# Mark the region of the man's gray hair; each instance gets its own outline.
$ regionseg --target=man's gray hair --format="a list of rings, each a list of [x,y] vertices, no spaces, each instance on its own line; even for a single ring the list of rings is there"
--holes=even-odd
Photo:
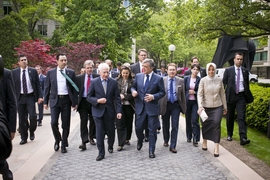
[[[93,68],[94,65],[93,60],[86,60],[84,63],[83,67],[86,67],[86,65],[92,65]]]
[[[98,70],[101,71],[104,69],[106,69],[110,70],[110,68],[108,64],[106,63],[101,63],[100,65],[99,63]]]
[[[149,63],[150,67],[153,68],[154,68],[155,64],[153,59],[145,59],[142,63],[142,64]]]

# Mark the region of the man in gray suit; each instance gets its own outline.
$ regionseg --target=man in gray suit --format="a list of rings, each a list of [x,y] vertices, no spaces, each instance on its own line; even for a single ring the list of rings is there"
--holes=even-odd
[[[186,111],[185,89],[184,81],[183,79],[176,76],[177,70],[177,66],[173,63],[169,63],[168,66],[167,70],[168,76],[164,77],[163,78],[165,89],[166,94],[160,101],[160,113],[162,116],[163,133],[164,143],[163,145],[168,148],[169,144],[168,144],[170,137],[170,118],[171,120],[172,127],[171,134],[171,139],[170,146],[169,150],[173,153],[177,153],[176,147],[177,141],[179,122],[179,118],[180,112],[185,113]]]

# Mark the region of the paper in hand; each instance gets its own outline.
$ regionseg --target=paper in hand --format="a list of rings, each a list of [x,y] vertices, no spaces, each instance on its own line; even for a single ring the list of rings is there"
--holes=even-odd
[[[206,114],[205,110],[202,110],[200,115],[200,119],[201,118],[203,122],[208,119],[208,115]]]

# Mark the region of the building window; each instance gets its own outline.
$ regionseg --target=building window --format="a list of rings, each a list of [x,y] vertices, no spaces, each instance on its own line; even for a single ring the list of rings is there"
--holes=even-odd
[[[46,36],[47,36],[47,25],[38,25],[38,31],[39,31],[41,35]]]
[[[256,52],[254,59],[254,61],[267,61],[268,57],[267,51],[263,51],[265,52]]]
[[[9,15],[12,10],[11,5],[9,2],[5,1],[3,3],[4,15]]]

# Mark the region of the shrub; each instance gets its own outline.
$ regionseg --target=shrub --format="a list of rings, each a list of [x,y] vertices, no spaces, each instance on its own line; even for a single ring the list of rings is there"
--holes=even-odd
[[[249,126],[254,128],[263,132],[267,132],[267,128],[269,120],[269,113],[270,93],[270,88],[257,85],[258,84],[250,84],[250,88],[252,93],[254,97],[254,102],[247,105],[246,116],[246,120]]]

